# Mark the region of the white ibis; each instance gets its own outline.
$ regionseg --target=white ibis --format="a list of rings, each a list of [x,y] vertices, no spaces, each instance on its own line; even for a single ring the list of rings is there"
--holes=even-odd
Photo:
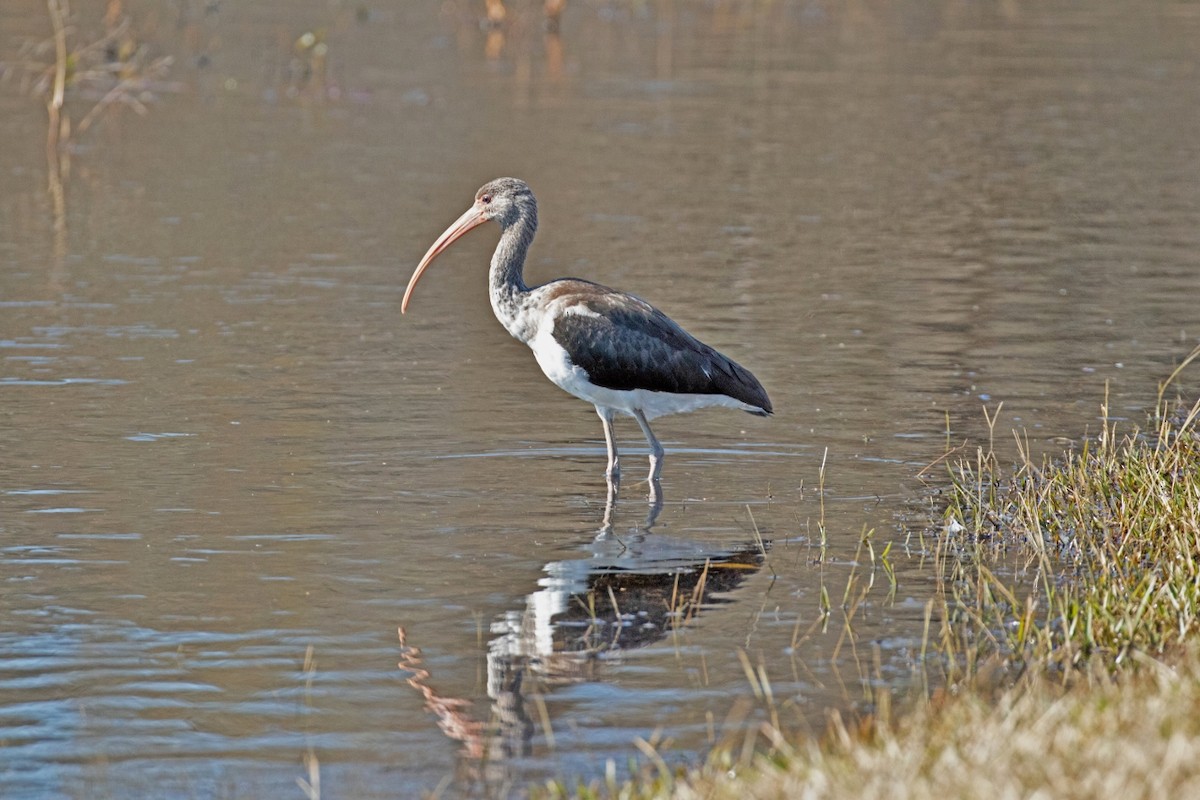
[[[708,406],[725,406],[765,417],[773,412],[771,402],[759,381],[745,368],[693,337],[663,313],[637,297],[584,280],[565,278],[529,288],[523,280],[523,266],[537,227],[537,203],[527,183],[513,178],[498,178],[479,188],[472,206],[440,235],[421,260],[406,289],[400,310],[406,311],[416,284],[434,259],[464,234],[491,219],[499,223],[502,233],[490,265],[490,299],[495,315],[512,336],[530,346],[543,373],[561,389],[593,404],[602,421],[608,454],[607,477],[618,481],[620,470],[613,423],[617,411],[636,419],[650,446],[650,481],[658,480],[664,452],[648,421],[664,414],[685,412]]]

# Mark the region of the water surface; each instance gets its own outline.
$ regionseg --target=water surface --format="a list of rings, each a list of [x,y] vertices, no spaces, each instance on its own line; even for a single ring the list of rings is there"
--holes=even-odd
[[[762,718],[743,665],[762,666],[788,725],[820,727],[827,709],[859,706],[875,685],[905,691],[917,670],[926,604],[937,586],[922,514],[943,474],[921,471],[953,445],[987,442],[984,407],[998,412],[997,447],[1009,458],[1014,427],[1042,452],[1098,428],[1106,387],[1110,416],[1126,425],[1143,422],[1159,382],[1200,337],[1196,298],[1200,244],[1200,20],[1187,4],[1092,4],[570,3],[552,34],[537,3],[513,4],[502,28],[480,27],[481,4],[125,3],[137,42],[176,61],[143,115],[109,112],[74,144],[60,202],[45,155],[45,107],[14,78],[20,43],[49,36],[43,4],[22,0],[0,10],[6,81],[0,94],[0,698],[0,787],[4,796],[303,796],[295,781],[315,757],[325,797],[508,796],[534,780],[625,768],[638,738],[668,740],[667,758],[685,760]],[[646,453],[635,424],[618,422],[628,476],[618,499],[607,502],[602,431],[592,409],[557,390],[491,316],[483,273],[497,234],[484,227],[438,260],[403,319],[398,301],[416,260],[487,179],[507,174],[527,179],[541,201],[541,227],[526,277],[582,276],[640,294],[759,375],[777,408],[770,420],[713,410],[655,423],[668,452],[658,515],[637,480]],[[859,541],[870,530],[877,557],[890,542],[896,587]],[[78,30],[102,33],[103,21],[84,10]],[[68,95],[77,121],[96,98]]]

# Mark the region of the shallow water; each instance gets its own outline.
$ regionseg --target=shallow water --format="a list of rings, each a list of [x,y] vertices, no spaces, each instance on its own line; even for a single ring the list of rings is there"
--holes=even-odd
[[[315,1],[218,5],[126,2],[139,42],[176,61],[143,115],[109,112],[76,142],[59,202],[45,156],[45,106],[21,91],[13,60],[23,39],[48,36],[43,3],[21,0],[0,10],[0,407],[0,794],[7,796],[297,796],[307,753],[317,759],[323,797],[506,795],[547,776],[597,777],[639,755],[634,739],[669,739],[668,759],[687,759],[760,718],[743,662],[763,666],[786,724],[819,726],[827,709],[860,705],[872,684],[903,691],[913,678],[934,578],[922,512],[944,472],[921,472],[950,446],[988,441],[983,407],[998,409],[997,449],[1012,457],[1012,428],[1047,452],[1098,427],[1106,390],[1112,418],[1142,423],[1161,380],[1197,342],[1200,233],[1200,16],[1187,4],[1093,4],[569,3],[557,34],[545,32],[540,3],[511,4],[504,28],[482,29],[476,4],[342,6]],[[496,233],[484,227],[440,258],[402,319],[398,303],[415,262],[485,180],[505,173],[526,178],[541,200],[541,229],[527,269],[530,281],[574,274],[640,294],[759,375],[777,408],[771,419],[711,410],[654,423],[668,451],[658,514],[637,481],[645,450],[635,424],[618,421],[628,478],[609,509],[601,428],[591,408],[554,388],[490,315],[483,276]],[[897,587],[859,545],[868,530],[877,556],[890,541]],[[76,121],[96,101],[71,94]],[[326,54],[296,45],[314,31]],[[844,637],[848,582],[854,636]],[[821,626],[822,590],[835,609]]]

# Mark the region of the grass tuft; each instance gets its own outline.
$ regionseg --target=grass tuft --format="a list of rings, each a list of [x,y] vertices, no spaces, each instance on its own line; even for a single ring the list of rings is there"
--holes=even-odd
[[[1136,651],[1157,657],[1183,645],[1200,627],[1200,443],[1196,425],[1199,404],[1171,409],[1162,401],[1150,430],[1120,433],[1105,413],[1101,433],[1059,458],[1034,464],[1021,440],[1023,462],[1010,479],[1002,475],[991,452],[978,451],[975,458],[958,462],[951,470],[953,490],[946,514],[947,587],[942,644],[956,665],[970,674],[983,662],[1001,658],[1007,670],[1036,666],[1065,674],[1087,662],[1119,669]]]

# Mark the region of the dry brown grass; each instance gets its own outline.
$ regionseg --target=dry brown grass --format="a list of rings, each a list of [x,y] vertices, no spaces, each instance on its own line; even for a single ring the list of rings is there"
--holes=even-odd
[[[672,791],[662,782],[648,792],[629,786],[616,797],[728,800],[735,798],[857,798],[861,800],[946,800],[950,798],[1058,798],[1063,799],[1200,797],[1200,658],[1193,652],[1172,669],[1157,663],[1114,682],[1092,680],[1065,690],[1043,678],[1009,689],[994,702],[979,694],[968,694],[945,703],[926,705],[866,742],[839,729],[824,741],[805,740],[780,759],[761,758],[748,767],[731,773],[714,764],[676,783]]]
[[[634,781],[568,788],[560,783],[545,790],[548,797],[615,798],[630,800],[946,800],[953,798],[1049,798],[1073,800],[1200,797],[1200,656],[1193,650],[1172,667],[1142,659],[1142,669],[1124,674],[1115,682],[1103,677],[1077,682],[1070,690],[1044,677],[1030,679],[993,697],[973,692],[921,706],[891,726],[879,726],[867,737],[852,734],[835,721],[824,739],[803,738],[788,745],[775,735],[773,752],[734,766],[717,754],[705,766],[681,776],[655,770]]]

